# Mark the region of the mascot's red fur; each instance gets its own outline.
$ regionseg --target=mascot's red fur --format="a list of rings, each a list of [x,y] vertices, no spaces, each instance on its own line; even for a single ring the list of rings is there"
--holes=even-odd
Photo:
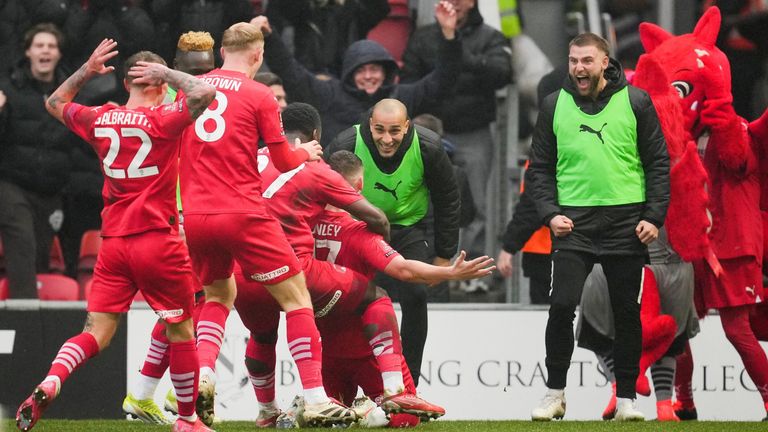
[[[753,331],[763,337],[768,333],[764,308],[752,307],[765,299],[759,271],[764,249],[763,225],[768,221],[768,149],[768,112],[750,124],[736,114],[732,105],[730,66],[726,57],[715,45],[721,22],[720,9],[711,6],[704,14],[691,34],[673,36],[654,24],[644,23],[640,26],[641,41],[647,53],[641,57],[634,79],[635,85],[648,91],[654,101],[667,141],[672,164],[671,177],[671,200],[666,223],[671,245],[685,260],[694,262],[697,281],[695,295],[697,310],[701,317],[711,308],[720,310],[726,335],[740,354],[750,375],[760,388],[764,401],[768,395],[768,362],[749,353],[754,344],[759,346],[746,329],[736,327],[745,315],[751,315]],[[677,94],[676,103],[664,103],[673,88]],[[709,230],[703,211],[706,207],[712,223]]]

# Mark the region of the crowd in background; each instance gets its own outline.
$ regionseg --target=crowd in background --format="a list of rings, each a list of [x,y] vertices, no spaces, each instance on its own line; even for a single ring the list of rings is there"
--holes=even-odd
[[[524,140],[532,131],[537,106],[536,87],[542,77],[553,69],[550,60],[522,30],[524,5],[518,5],[514,22],[502,20],[501,31],[486,25],[474,0],[452,0],[459,18],[453,29],[437,16],[437,23],[416,28],[413,2],[388,0],[0,0],[0,44],[4,57],[0,71],[0,233],[4,248],[4,275],[9,281],[11,298],[36,297],[34,274],[49,272],[50,249],[55,234],[62,244],[67,275],[75,276],[81,237],[85,231],[100,228],[102,171],[90,147],[48,116],[42,102],[104,37],[117,40],[120,54],[113,62],[117,72],[91,81],[77,99],[82,104],[125,103],[126,96],[119,67],[124,59],[138,50],[154,50],[172,64],[179,34],[189,30],[208,31],[217,43],[214,51],[217,55],[222,32],[232,24],[265,15],[260,23],[266,35],[265,66],[282,80],[288,102],[301,101],[315,105],[324,117],[323,145],[328,145],[339,131],[359,122],[376,101],[389,96],[404,101],[412,118],[429,113],[454,163],[465,173],[458,175],[461,200],[461,246],[472,256],[485,255],[485,205],[491,150],[497,137],[497,91],[516,81],[528,110],[521,110],[520,137]],[[718,0],[725,17],[719,45],[728,55],[732,65],[735,110],[746,119],[754,119],[766,106],[755,96],[765,92],[766,34],[765,3],[761,0]],[[602,2],[607,11],[626,24],[620,29],[616,57],[630,69],[642,50],[635,34],[639,20],[653,20],[653,1],[615,0]],[[389,35],[377,45],[364,39],[381,22],[402,20],[404,7],[408,25],[399,28],[410,34]],[[379,82],[357,84],[355,76],[360,67],[371,64],[379,65]],[[480,280],[462,286],[467,291],[492,289],[493,280]],[[567,0],[567,10],[583,10],[585,1]],[[388,45],[394,39],[408,41],[399,50]],[[563,56],[551,59],[556,65],[565,61]],[[706,0],[702,8],[715,2]]]

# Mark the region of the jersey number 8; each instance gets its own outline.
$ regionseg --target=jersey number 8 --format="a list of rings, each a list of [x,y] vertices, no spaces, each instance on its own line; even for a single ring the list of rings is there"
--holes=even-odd
[[[198,138],[205,142],[213,142],[219,140],[224,135],[226,127],[225,121],[222,115],[226,109],[228,104],[228,100],[225,94],[217,91],[215,96],[216,108],[214,109],[209,108],[205,110],[203,114],[199,116],[195,123],[195,132]],[[208,132],[205,127],[205,122],[210,119],[215,123],[215,127],[212,131]]]

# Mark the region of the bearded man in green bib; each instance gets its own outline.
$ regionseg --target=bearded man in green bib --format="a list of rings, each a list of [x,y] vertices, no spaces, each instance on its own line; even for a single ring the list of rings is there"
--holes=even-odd
[[[395,99],[383,99],[374,106],[367,124],[356,125],[341,132],[327,148],[327,155],[339,150],[347,150],[356,154],[363,162],[364,174],[362,194],[372,203],[384,211],[390,221],[391,245],[405,258],[440,265],[450,265],[450,259],[457,253],[459,226],[459,191],[452,166],[437,134],[428,129],[411,123],[405,105]],[[427,332],[427,298],[426,285],[402,282],[379,274],[375,281],[400,303],[402,310],[401,333],[403,353],[416,385],[419,381],[419,374]],[[427,235],[434,231],[434,237]]]
[[[647,245],[655,240],[664,221],[669,200],[669,157],[655,109],[650,98],[644,91],[629,85],[618,62],[609,58],[608,43],[599,36],[587,32],[576,37],[569,43],[569,75],[561,90],[545,97],[533,137],[532,190],[542,222],[551,228],[553,242],[551,303],[545,337],[548,392],[531,415],[533,420],[561,419],[565,413],[564,391],[574,345],[573,321],[585,280],[595,262],[601,262],[607,279],[611,306],[615,319],[615,339],[613,349],[617,387],[616,420],[644,420],[644,415],[635,408],[635,383],[641,351],[640,299],[643,269],[647,255]]]

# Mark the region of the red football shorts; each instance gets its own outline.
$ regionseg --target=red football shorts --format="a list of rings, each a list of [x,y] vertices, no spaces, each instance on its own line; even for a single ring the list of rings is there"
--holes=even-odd
[[[300,261],[305,274],[307,286],[311,297],[316,318],[326,317],[329,313],[348,313],[356,310],[365,295],[370,280],[363,275],[348,268],[325,261],[319,261],[307,256],[303,256]]]
[[[93,285],[89,296],[87,311],[92,312],[121,313],[127,312],[137,291],[140,290],[148,304],[161,318],[170,323],[181,322],[191,317],[194,304],[194,295],[199,283],[193,271],[186,246],[178,234],[162,230],[154,230],[128,236],[104,238],[94,270]]]
[[[720,260],[723,271],[718,278],[704,261],[694,261],[695,281],[695,299],[698,310],[716,309],[726,307],[730,307],[756,303],[760,299],[764,298],[763,292],[761,264],[755,257],[749,256]]]
[[[243,270],[245,277],[267,284],[276,284],[300,272],[300,267],[291,247],[287,241],[280,225],[265,208],[249,214],[237,214],[185,215],[185,227],[187,242],[195,271],[204,285],[209,285],[216,280],[227,279],[233,272],[234,261],[238,263]]]

